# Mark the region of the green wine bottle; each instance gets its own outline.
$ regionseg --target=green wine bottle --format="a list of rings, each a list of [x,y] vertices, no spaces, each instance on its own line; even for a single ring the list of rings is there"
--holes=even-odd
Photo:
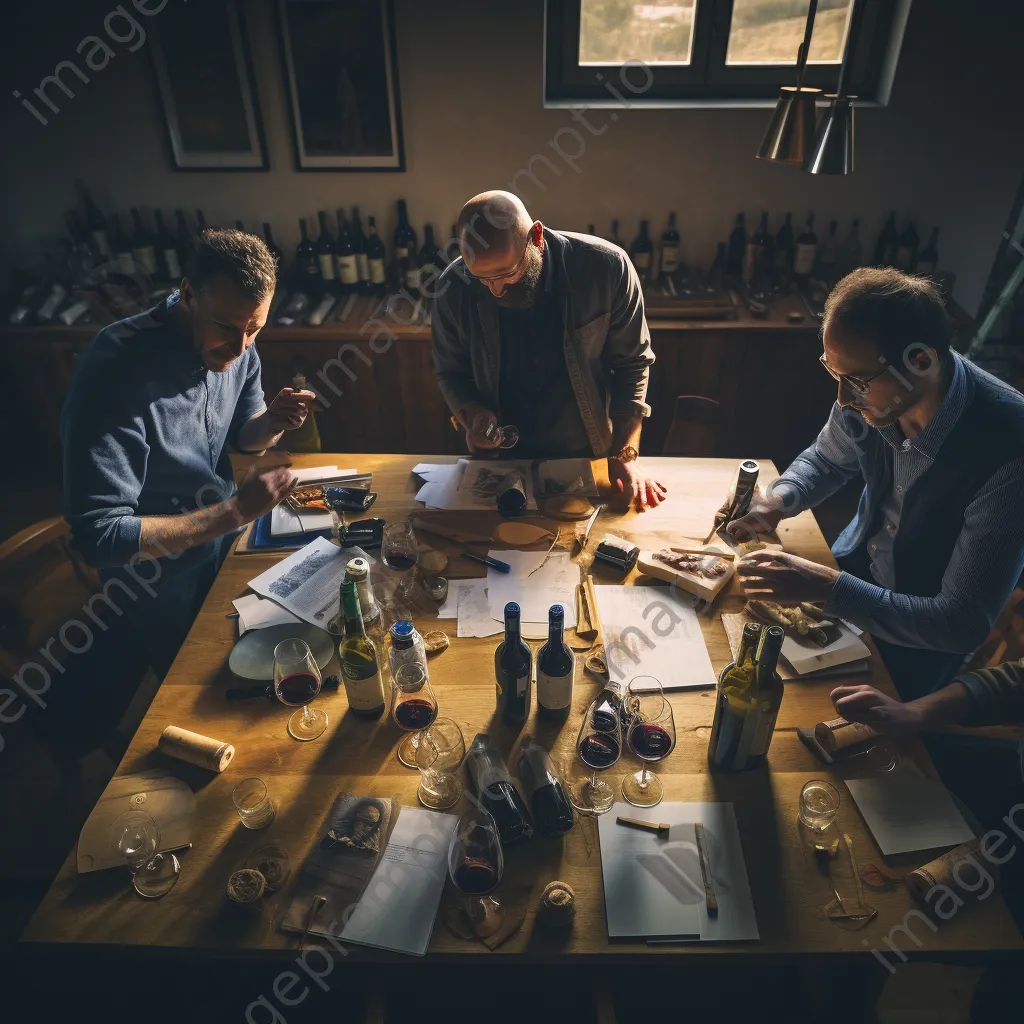
[[[715,714],[708,754],[709,761],[713,766],[729,771],[745,769],[757,724],[756,713],[757,663],[756,656],[762,630],[760,623],[747,623],[744,627],[736,660],[724,668],[718,680]]]
[[[379,717],[385,707],[384,693],[376,645],[366,634],[355,580],[346,578],[341,587],[341,614],[344,625],[344,636],[338,646],[338,659],[341,665],[350,711],[358,717],[371,718]]]

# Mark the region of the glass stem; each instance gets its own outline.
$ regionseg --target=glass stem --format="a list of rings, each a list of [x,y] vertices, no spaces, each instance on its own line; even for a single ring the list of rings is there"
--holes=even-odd
[[[646,789],[648,785],[650,776],[646,762],[642,769],[639,785],[641,789]]]
[[[595,769],[592,773],[592,778],[590,784],[593,789],[597,789],[597,774]]]
[[[308,704],[303,706],[303,724],[308,725],[312,723],[313,717]]]

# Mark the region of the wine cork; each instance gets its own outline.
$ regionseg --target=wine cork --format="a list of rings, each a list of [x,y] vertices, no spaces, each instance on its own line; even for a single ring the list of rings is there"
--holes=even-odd
[[[945,886],[965,897],[976,896],[983,887],[982,870],[995,879],[995,873],[986,868],[981,868],[979,859],[980,845],[978,839],[974,839],[951,850],[925,865],[907,874],[905,881],[910,894],[920,903],[927,904],[927,895],[936,885]]]
[[[861,723],[849,722],[840,717],[829,721],[819,723],[815,726],[814,733],[815,739],[827,752],[832,753],[865,742],[878,736],[877,732],[868,725]]]
[[[575,893],[567,883],[560,881],[554,881],[546,886],[542,894],[539,911],[539,919],[543,924],[554,927],[565,926],[571,923],[575,915]]]
[[[229,765],[235,754],[235,749],[231,744],[218,740],[175,726],[167,726],[158,740],[158,749],[164,754],[215,772],[221,772]]]

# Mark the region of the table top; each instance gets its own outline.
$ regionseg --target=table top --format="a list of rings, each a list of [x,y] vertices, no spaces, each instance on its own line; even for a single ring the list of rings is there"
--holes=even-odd
[[[297,743],[284,730],[290,709],[264,701],[227,703],[223,691],[233,683],[226,662],[237,633],[230,603],[281,554],[230,554],[181,650],[117,770],[117,777],[159,767],[188,781],[197,797],[192,849],[181,855],[182,874],[173,891],[155,903],[134,896],[126,872],[111,870],[79,876],[72,851],[22,937],[23,942],[170,948],[247,955],[278,953],[297,947],[299,938],[276,930],[288,896],[280,893],[258,915],[239,914],[224,897],[227,877],[254,848],[274,841],[290,853],[294,878],[337,792],[389,796],[415,806],[418,774],[400,765],[394,753],[402,735],[386,715],[371,723],[348,714],[343,690],[315,701],[330,714],[329,730],[315,742]],[[633,957],[763,955],[781,957],[881,951],[914,906],[902,885],[888,892],[864,891],[879,916],[858,932],[828,922],[821,911],[832,895],[809,861],[797,835],[796,812],[801,785],[813,776],[839,779],[856,775],[855,764],[830,769],[815,760],[794,731],[834,716],[828,693],[843,679],[788,682],[766,769],[734,775],[708,772],[706,752],[714,711],[713,690],[672,693],[678,736],[676,749],[658,768],[667,800],[723,800],[734,801],[761,939],[756,943],[668,947],[607,940],[596,819],[579,816],[575,828],[561,840],[537,839],[508,851],[500,897],[527,910],[524,926],[491,955],[536,960],[570,957],[619,962]],[[737,469],[735,459],[645,459],[647,467],[668,485],[670,497],[663,509],[643,514],[603,512],[599,526],[642,541],[703,536]],[[441,715],[456,719],[468,741],[484,730],[509,761],[521,735],[494,720],[493,652],[498,638],[456,638],[455,621],[418,617],[419,630],[441,627],[451,636],[451,647],[430,662]],[[893,941],[909,955],[970,958],[1024,947],[1024,943],[1000,897],[995,896],[943,923],[937,932],[918,926],[921,948],[900,932]],[[323,454],[291,457],[295,465],[349,465],[374,473],[375,515],[398,519],[416,508],[412,466],[421,461],[452,462],[453,457]],[[167,725],[178,725],[234,744],[237,756],[219,776],[158,754],[157,739]],[[532,733],[559,758],[571,756],[581,717],[601,685],[578,669],[570,718],[558,727],[531,718],[522,734]],[[238,781],[254,774],[264,778],[279,809],[275,823],[262,831],[246,831],[233,809],[230,793]],[[570,883],[577,895],[577,919],[569,935],[535,926],[535,910],[544,886],[556,878]],[[740,610],[743,600],[734,579],[700,623],[716,673],[731,659],[721,613]],[[779,535],[786,549],[824,563],[835,564],[811,513],[783,522]],[[839,825],[851,837],[857,863],[882,862],[881,854],[843,786]],[[453,935],[438,916],[427,956],[449,961],[488,950]],[[868,674],[850,677],[893,693],[892,683],[876,653]],[[901,750],[927,773],[934,772],[920,740],[907,739]],[[351,946],[347,963],[396,960],[397,955]],[[449,574],[483,576],[483,567],[453,559]],[[593,570],[596,585],[623,581],[600,563]],[[636,767],[625,759],[604,775],[612,783]],[[569,547],[573,523],[560,523],[561,539]],[[901,862],[915,867],[929,858],[919,855]],[[769,479],[776,467],[762,461],[762,473]],[[442,907],[456,895],[448,881]],[[253,460],[235,460],[240,472]],[[272,453],[263,462],[285,461]]]

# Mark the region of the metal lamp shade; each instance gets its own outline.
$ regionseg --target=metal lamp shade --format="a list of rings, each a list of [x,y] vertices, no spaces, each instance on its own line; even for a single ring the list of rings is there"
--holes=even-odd
[[[812,150],[815,135],[816,101],[822,94],[819,88],[791,86],[784,86],[757,155],[759,159],[792,164],[804,164]]]
[[[854,168],[854,122],[853,97],[839,96],[830,96],[830,106],[819,122],[813,147],[805,163],[805,169],[812,174],[842,175],[851,173]]]

